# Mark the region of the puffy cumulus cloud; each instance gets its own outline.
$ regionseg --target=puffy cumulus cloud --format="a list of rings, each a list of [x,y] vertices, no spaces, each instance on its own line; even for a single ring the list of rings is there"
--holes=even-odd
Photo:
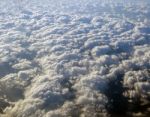
[[[28,92],[26,94],[27,97],[38,98],[44,101],[44,105],[42,105],[50,109],[56,108],[62,104],[65,100],[65,98],[68,92],[68,89],[66,88],[64,88],[60,85],[64,85],[60,82],[62,82],[62,79],[57,78],[49,80],[48,78],[41,77],[40,79],[35,81],[35,83],[31,83],[34,85],[30,88],[32,89]]]
[[[15,106],[11,107],[5,109],[6,114],[7,113],[6,115],[2,115],[2,116],[7,117],[17,117],[15,116],[22,117],[31,116],[35,117],[37,116],[42,117],[44,113],[44,111],[41,111],[42,107],[43,106],[41,106],[43,102],[41,100],[37,99],[25,99],[27,100],[22,100],[18,101],[18,102]]]
[[[130,89],[126,91],[130,93],[129,94],[128,96],[131,98],[139,98],[139,97],[147,99],[146,98],[148,97],[149,93],[149,87],[148,89],[149,85],[149,77],[150,73],[149,75],[149,70],[143,69],[145,70],[134,71],[130,71],[126,72],[124,80],[124,85]],[[133,94],[139,95],[137,96],[133,96]]]
[[[23,87],[20,83],[16,76],[18,74],[10,74],[6,76],[5,75],[4,79],[1,79],[1,97],[5,99],[5,98],[11,101],[14,101],[20,99],[20,96],[23,97],[23,92],[24,88]]]
[[[136,0],[130,1],[129,0],[124,4],[124,0],[109,1],[105,0],[79,0],[81,1],[73,0],[60,0],[57,2],[53,0],[33,1],[23,0],[25,1],[17,0],[18,4],[14,4],[16,0],[4,1],[0,1],[0,75],[0,116],[9,117],[65,117],[70,116],[85,117],[98,116],[103,117],[128,115],[126,116],[145,116],[150,114],[150,100],[149,102],[150,94],[150,27],[149,10],[150,12],[149,2]],[[4,8],[6,4],[14,2],[13,3]]]
[[[95,56],[98,56],[109,53],[111,52],[111,48],[107,45],[106,46],[102,46],[98,47],[100,46],[94,48],[92,51],[92,54],[93,52]]]

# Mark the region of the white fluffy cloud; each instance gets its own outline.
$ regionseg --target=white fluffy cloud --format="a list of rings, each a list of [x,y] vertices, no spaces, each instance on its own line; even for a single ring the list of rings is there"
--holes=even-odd
[[[79,1],[75,0],[70,1],[66,0],[61,0],[57,2],[53,0],[33,1],[28,1],[14,0],[10,1],[0,1],[0,75],[0,116],[9,117],[61,117],[74,116],[87,117],[96,116],[107,117],[113,113],[118,114],[120,112],[135,116],[141,111],[141,116],[150,113],[149,109],[150,87],[150,38],[150,31],[149,18],[150,10],[149,3],[145,4],[146,0],[142,1],[142,2],[134,0],[122,5],[123,0],[114,2],[110,1],[96,0],[83,0]],[[136,106],[137,105],[145,111],[138,110]],[[131,107],[126,107],[126,105],[131,105]],[[55,3],[51,5],[54,1]],[[8,3],[13,3],[9,5]]]

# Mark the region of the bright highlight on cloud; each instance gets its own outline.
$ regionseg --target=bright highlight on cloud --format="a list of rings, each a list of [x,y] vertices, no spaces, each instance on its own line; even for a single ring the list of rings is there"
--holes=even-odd
[[[33,1],[23,0],[7,0],[3,1],[0,1],[0,117],[69,117],[67,116],[75,117],[97,117],[121,116],[123,115],[137,117],[135,116],[145,117],[150,114],[150,29],[150,4],[148,0],[139,1],[139,0],[128,1],[120,0],[115,1],[91,0],[60,0],[57,2],[54,0]]]

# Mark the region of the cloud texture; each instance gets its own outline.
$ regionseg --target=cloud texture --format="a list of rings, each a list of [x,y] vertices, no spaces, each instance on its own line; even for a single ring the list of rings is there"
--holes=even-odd
[[[143,2],[136,0],[128,1],[125,5],[123,0],[114,2],[110,1],[88,0],[75,1],[61,0],[51,5],[54,0],[34,1],[7,0],[5,1],[0,1],[0,72],[0,116],[5,117],[66,117],[70,116],[75,117],[89,117],[93,116],[108,117],[112,114],[123,114],[135,116],[147,116],[150,112],[150,41],[150,9],[148,1],[144,0]],[[9,5],[8,3],[14,3]]]

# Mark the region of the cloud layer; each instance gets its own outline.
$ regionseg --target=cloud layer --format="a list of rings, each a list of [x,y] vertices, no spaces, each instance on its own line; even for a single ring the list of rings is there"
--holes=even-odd
[[[145,4],[146,0],[142,4],[127,2],[128,4],[114,2],[111,4],[107,2],[103,3],[97,0],[85,2],[85,0],[68,2],[67,0],[62,0],[56,3],[52,6],[50,5],[53,0],[49,1],[45,0],[42,2],[35,3],[35,1],[30,2],[26,0],[17,5],[15,0],[11,0],[14,5],[6,5],[9,1],[1,1],[0,12],[0,96],[0,116],[5,117],[65,117],[69,116],[84,117],[98,116],[107,117],[113,114],[125,114],[135,116],[147,116],[150,112],[150,101],[150,46],[150,10],[149,3]]]

